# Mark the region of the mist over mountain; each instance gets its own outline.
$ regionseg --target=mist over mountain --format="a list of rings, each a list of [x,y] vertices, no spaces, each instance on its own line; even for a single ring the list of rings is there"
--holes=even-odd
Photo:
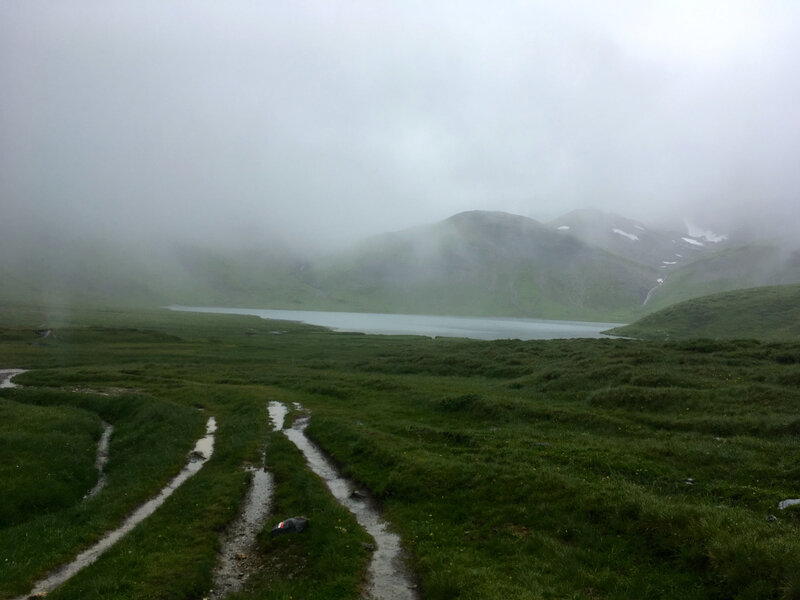
[[[434,314],[535,317],[622,322],[685,299],[738,288],[800,282],[800,257],[794,237],[743,242],[714,231],[664,231],[618,215],[592,210],[573,211],[547,224],[522,216],[494,211],[467,211],[433,224],[372,236],[339,251],[298,251],[295,247],[273,238],[234,244],[142,241],[139,245],[127,239],[110,240],[100,235],[72,237],[54,232],[0,237],[0,300],[52,304],[176,304]]]
[[[754,240],[798,230],[800,127],[800,4],[793,2],[656,2],[585,0],[511,2],[502,9],[472,0],[424,3],[347,1],[277,3],[131,0],[113,2],[30,0],[0,3],[0,236],[50,229],[72,238],[127,240],[133,245],[248,246],[277,238],[297,251],[337,248],[383,231],[403,230],[472,210],[501,211],[549,222],[572,210],[594,207],[660,230],[683,231],[685,218],[700,228],[726,233],[754,227]]]
[[[588,244],[605,249],[610,252],[656,268],[662,268],[686,263],[696,258],[709,249],[718,249],[726,246],[727,238],[724,234],[715,236],[709,230],[695,237],[690,236],[688,231],[681,232],[659,229],[647,226],[638,221],[593,209],[585,209],[573,211],[550,222],[549,225],[566,234],[574,236]]]
[[[414,313],[547,316],[565,318],[611,315],[636,303],[647,291],[646,281],[654,276],[652,269],[587,245],[575,237],[566,236],[532,219],[498,212],[471,211],[459,214],[434,225],[373,238],[331,263],[322,263],[308,274],[306,280],[328,293],[331,300],[362,310]]]

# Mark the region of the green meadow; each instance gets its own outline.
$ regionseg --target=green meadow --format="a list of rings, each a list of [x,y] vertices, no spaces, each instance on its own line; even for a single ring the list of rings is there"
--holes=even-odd
[[[800,598],[800,506],[780,511],[777,502],[800,495],[800,342],[700,339],[668,342],[628,340],[481,341],[333,333],[323,329],[250,317],[99,308],[62,311],[25,306],[0,306],[0,368],[30,369],[14,380],[23,387],[0,391],[0,483],[0,599],[26,594],[36,581],[95,541],[177,474],[212,414],[219,423],[213,457],[151,516],[96,561],[47,598],[204,598],[208,593],[221,534],[240,509],[249,477],[243,465],[265,465],[276,477],[273,512],[258,540],[261,568],[234,599],[359,598],[370,553],[369,538],[306,466],[300,452],[267,422],[268,402],[300,403],[313,413],[308,432],[348,475],[377,497],[389,522],[402,538],[423,599],[646,598]],[[95,498],[82,499],[95,482],[94,458],[103,420],[114,425],[105,487]],[[310,518],[307,533],[271,538],[267,533],[278,521],[297,514]]]

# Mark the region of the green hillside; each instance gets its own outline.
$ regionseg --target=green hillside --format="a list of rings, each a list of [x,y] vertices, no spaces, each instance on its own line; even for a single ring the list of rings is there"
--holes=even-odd
[[[800,285],[763,287],[720,293],[679,303],[645,317],[632,324],[611,330],[614,334],[646,339],[715,338],[752,338],[764,340],[800,340]]]
[[[656,270],[586,244],[572,236],[566,236],[532,219],[503,213],[474,211],[456,215],[440,223],[407,231],[372,238],[347,255],[333,258],[308,272],[302,280],[326,295],[331,304],[357,310],[386,312],[512,316],[598,320],[625,320],[641,303],[657,274]]]
[[[705,256],[685,265],[679,267],[665,275],[666,281],[653,295],[647,306],[648,310],[655,311],[682,301],[711,294],[754,287],[800,283],[800,252],[791,250],[789,240],[780,240],[767,244],[754,244],[729,248]]]
[[[247,249],[217,248],[183,244],[146,244],[133,245],[96,237],[92,239],[70,239],[63,235],[43,239],[15,240],[13,244],[6,240],[0,240],[0,301],[15,303],[44,303],[58,305],[94,305],[106,303],[130,306],[149,306],[171,304],[295,307],[308,305],[315,300],[318,293],[297,279],[296,274],[303,261],[282,248],[266,246]]]

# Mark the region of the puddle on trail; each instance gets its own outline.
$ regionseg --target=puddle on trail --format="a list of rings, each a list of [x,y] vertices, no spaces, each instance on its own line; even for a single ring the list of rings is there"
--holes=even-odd
[[[386,522],[382,518],[376,504],[369,496],[362,492],[352,497],[355,487],[352,482],[340,476],[335,466],[305,434],[310,417],[304,417],[296,420],[292,428],[284,430],[284,434],[302,451],[311,469],[323,479],[338,502],[354,514],[358,522],[374,538],[376,546],[368,570],[368,592],[367,597],[376,600],[418,600],[414,582],[404,562],[404,555],[398,535],[388,531]]]
[[[104,430],[98,443],[97,453],[95,466],[98,471],[98,480],[91,490],[84,496],[85,501],[93,497],[102,490],[106,483],[106,475],[104,469],[109,457],[109,450],[110,438],[114,429],[112,424],[103,421]]]
[[[210,417],[207,422],[206,429],[206,436],[197,441],[194,449],[189,455],[188,462],[179,474],[172,479],[157,495],[143,504],[125,519],[120,527],[105,534],[103,538],[93,546],[79,554],[72,562],[65,565],[55,571],[35,585],[32,591],[16,600],[25,600],[31,596],[47,594],[68,580],[83,568],[93,563],[101,555],[110,548],[137,525],[153,513],[177,489],[194,474],[198,472],[211,456],[213,452],[216,423],[215,417]]]
[[[0,371],[0,388],[14,388],[18,386],[12,382],[12,378],[27,371],[23,369],[4,369]]]
[[[268,408],[269,414],[273,424],[273,430],[278,431],[282,430],[284,426],[284,421],[287,414],[288,414],[288,410],[285,405],[279,402],[273,401],[269,403]]]
[[[264,469],[257,469],[250,467],[252,478],[242,511],[222,537],[222,548],[218,557],[213,579],[213,587],[209,599],[218,600],[242,588],[250,574],[262,567],[256,541],[256,537],[266,521],[269,514],[274,487],[273,475]],[[275,431],[282,428],[286,409],[279,403],[273,402],[267,407]]]

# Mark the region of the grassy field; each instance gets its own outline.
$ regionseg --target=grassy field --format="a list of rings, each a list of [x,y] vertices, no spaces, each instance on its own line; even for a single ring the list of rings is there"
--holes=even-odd
[[[208,591],[220,533],[236,513],[248,480],[243,464],[260,464],[262,450],[276,479],[275,511],[264,532],[282,518],[302,514],[312,521],[307,534],[259,539],[264,568],[236,598],[357,598],[368,557],[367,536],[304,466],[301,454],[266,422],[268,401],[300,402],[314,413],[308,431],[349,475],[372,491],[409,550],[422,598],[800,598],[800,510],[778,511],[778,501],[800,496],[800,344],[701,340],[666,343],[628,340],[482,341],[335,334],[316,328],[238,316],[98,309],[69,312],[6,306],[0,310],[0,367],[31,369],[15,380],[26,387],[0,392],[3,502],[0,529],[0,599],[22,594],[42,575],[85,547],[178,472],[209,414],[217,417],[219,427],[214,457],[152,516],[96,562],[51,595],[55,598],[202,598]],[[101,419],[114,424],[107,487],[90,501],[80,499],[92,484],[93,444],[99,436]],[[44,326],[53,330],[45,339],[35,333]]]

